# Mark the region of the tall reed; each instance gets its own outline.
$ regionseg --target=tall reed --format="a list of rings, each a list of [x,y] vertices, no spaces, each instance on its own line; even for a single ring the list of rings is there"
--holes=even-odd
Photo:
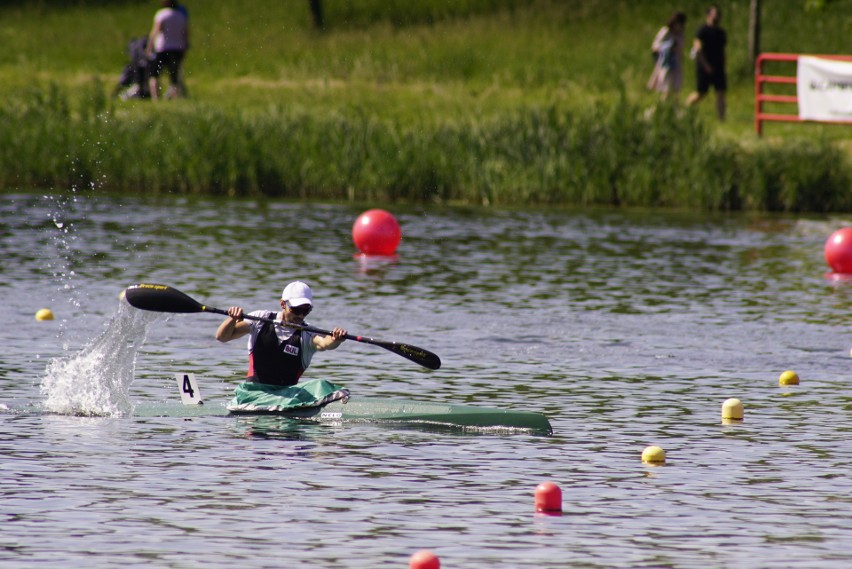
[[[288,110],[282,106],[247,110],[193,104],[116,106],[103,96],[104,86],[94,81],[87,96],[71,98],[58,87],[32,91],[0,108],[0,122],[19,126],[0,130],[0,183],[6,190],[24,187],[61,189],[71,186],[88,186],[111,192],[247,195],[363,201],[392,200],[439,203],[600,205],[687,208],[712,210],[837,211],[852,208],[852,168],[843,152],[829,142],[811,140],[745,145],[714,136],[696,112],[664,103],[648,109],[621,96],[614,102],[569,109],[555,105],[523,106],[511,112],[407,125],[383,119],[363,109],[325,113]]]

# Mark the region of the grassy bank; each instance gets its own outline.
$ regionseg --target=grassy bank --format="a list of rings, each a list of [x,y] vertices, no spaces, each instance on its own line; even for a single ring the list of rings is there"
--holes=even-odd
[[[22,47],[0,56],[0,93],[4,98],[0,130],[0,184],[6,190],[33,187],[61,189],[85,184],[109,191],[251,194],[332,199],[438,201],[507,204],[535,202],[807,211],[849,209],[852,190],[847,130],[836,126],[770,125],[765,140],[752,134],[752,88],[745,50],[748,2],[722,2],[730,38],[730,115],[726,124],[716,123],[710,101],[692,110],[660,105],[642,87],[650,69],[647,44],[673,7],[687,9],[690,31],[698,24],[705,2],[598,1],[482,0],[414,3],[326,0],[327,30],[313,30],[306,2],[274,3],[255,1],[190,3],[194,42],[185,66],[192,99],[165,104],[113,101],[106,97],[124,61],[121,51],[129,38],[146,32],[154,6],[149,2],[104,2],[83,6],[46,1],[0,10],[5,34]],[[764,9],[764,49],[840,54],[850,30],[850,1],[834,0],[820,10],[804,11],[804,1]]]
[[[14,187],[91,187],[143,193],[181,192],[365,201],[411,201],[495,204],[566,204],[814,211],[834,211],[852,208],[852,170],[844,154],[827,140],[748,146],[713,136],[706,123],[694,112],[669,105],[646,108],[625,99],[570,110],[554,106],[526,106],[490,117],[475,117],[443,123],[432,120],[403,127],[398,121],[380,120],[366,112],[327,113],[319,116],[280,106],[260,113],[196,105],[146,108],[144,113],[115,106],[103,95],[103,87],[95,82],[76,109],[62,90],[37,91],[0,111],[3,124],[39,124],[39,128],[4,130],[0,141],[0,171],[13,174]]]

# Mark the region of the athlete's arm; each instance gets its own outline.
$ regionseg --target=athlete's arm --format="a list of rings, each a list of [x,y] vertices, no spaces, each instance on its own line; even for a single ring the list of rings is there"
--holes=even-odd
[[[250,325],[243,318],[243,309],[239,307],[230,307],[227,311],[229,315],[219,326],[214,337],[221,342],[225,342],[245,336],[250,330]]]
[[[332,334],[328,336],[321,336],[317,335],[312,337],[312,343],[315,348],[320,351],[335,349],[344,341],[347,331],[338,327],[333,329]]]

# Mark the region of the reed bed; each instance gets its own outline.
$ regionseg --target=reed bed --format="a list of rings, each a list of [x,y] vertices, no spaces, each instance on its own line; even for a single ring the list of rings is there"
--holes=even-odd
[[[847,129],[809,125],[768,125],[766,139],[753,134],[753,86],[746,50],[748,2],[721,1],[729,37],[729,120],[721,125],[715,120],[712,99],[695,109],[660,104],[643,87],[651,66],[648,51],[651,38],[673,9],[686,10],[690,35],[701,20],[706,0],[605,0],[422,0],[326,0],[326,28],[319,32],[312,24],[307,2],[279,3],[259,0],[189,3],[194,34],[185,69],[192,99],[158,104],[109,100],[110,78],[118,76],[127,39],[147,32],[155,6],[136,0],[42,0],[0,6],[11,50],[0,58],[0,191],[51,190],[86,187],[105,192],[267,196],[305,199],[490,204],[552,204],[666,207],[719,210],[848,211],[852,205],[852,169]],[[849,0],[790,2],[764,7],[763,50],[839,54],[848,48]],[[685,78],[685,91],[692,82],[691,65]]]
[[[180,105],[118,104],[104,95],[104,86],[95,80],[86,86],[88,95],[72,97],[58,86],[32,90],[0,107],[0,123],[21,128],[0,130],[0,185],[5,188],[93,188],[101,191],[145,194],[174,193],[359,201],[393,201],[503,205],[589,205],[636,207],[672,207],[715,210],[848,211],[852,206],[852,167],[845,153],[829,141],[809,139],[750,145],[718,137],[697,112],[675,105],[659,104],[650,108],[632,101],[624,94],[612,103],[599,102],[582,109],[555,105],[524,105],[505,113],[402,124],[365,109],[313,112],[278,106],[246,110],[188,102]]]

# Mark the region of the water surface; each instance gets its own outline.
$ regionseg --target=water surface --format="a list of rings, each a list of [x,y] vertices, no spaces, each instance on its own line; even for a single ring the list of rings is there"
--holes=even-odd
[[[354,255],[350,227],[364,207],[251,201],[109,198],[74,192],[60,195],[7,195],[0,198],[0,281],[2,329],[0,453],[0,565],[12,567],[406,567],[413,551],[432,548],[446,567],[847,567],[852,559],[852,508],[848,480],[852,451],[850,436],[848,286],[824,279],[823,243],[844,220],[607,211],[500,211],[469,208],[396,208],[405,238],[395,259],[364,259]],[[554,436],[482,434],[363,424],[314,425],[267,417],[149,417],[133,409],[180,402],[173,373],[195,372],[208,406],[223,406],[245,371],[244,342],[219,344],[212,338],[220,317],[206,314],[164,316],[134,310],[118,299],[122,288],[142,281],[167,283],[212,306],[274,309],[283,286],[296,277],[311,282],[317,299],[312,324],[421,346],[440,354],[444,367],[432,373],[380,348],[348,342],[335,352],[319,354],[305,377],[325,377],[363,395],[544,411],[554,427]],[[563,488],[564,516],[534,514],[533,490],[547,479]],[[721,424],[720,404],[731,396],[745,402],[745,422]],[[653,443],[669,455],[665,467],[643,466],[640,452]],[[779,388],[776,379],[787,368],[803,377],[800,387]],[[55,311],[56,321],[36,322],[33,316],[43,306]]]

